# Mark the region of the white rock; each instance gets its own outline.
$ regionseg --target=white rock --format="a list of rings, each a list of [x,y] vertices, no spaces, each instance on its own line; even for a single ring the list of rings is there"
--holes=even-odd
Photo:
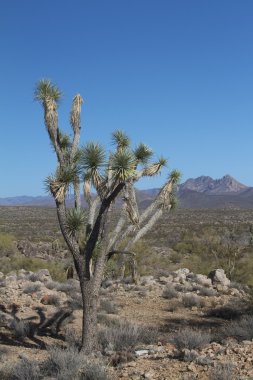
[[[144,350],[139,350],[135,351],[136,356],[139,357],[145,355],[147,355],[149,352],[149,350],[143,349]]]

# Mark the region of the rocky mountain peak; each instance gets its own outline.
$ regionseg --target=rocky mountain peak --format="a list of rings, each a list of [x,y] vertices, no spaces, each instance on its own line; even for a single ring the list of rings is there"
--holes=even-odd
[[[190,178],[184,183],[180,187],[180,191],[186,190],[190,190],[210,194],[216,195],[220,194],[237,193],[247,189],[247,187],[236,180],[228,174],[219,179],[214,179],[208,176],[201,176],[195,179]]]

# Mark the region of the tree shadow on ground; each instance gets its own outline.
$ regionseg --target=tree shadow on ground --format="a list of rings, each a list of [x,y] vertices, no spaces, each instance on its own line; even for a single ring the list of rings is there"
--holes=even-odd
[[[46,317],[44,309],[38,306],[35,310],[38,315],[20,319],[17,315],[19,309],[17,305],[13,304],[10,312],[8,312],[4,306],[0,305],[1,314],[13,319],[4,328],[5,331],[0,333],[0,344],[12,346],[21,346],[27,348],[34,348],[45,349],[46,347],[45,343],[40,339],[38,337],[48,336],[59,340],[64,340],[64,337],[59,332],[62,325],[71,319],[73,311],[72,309],[59,309],[51,317]],[[38,323],[33,321],[39,318]]]
[[[224,321],[220,320],[222,319],[205,317],[205,316],[194,319],[194,317],[185,317],[181,316],[183,317],[174,317],[166,319],[165,324],[162,326],[161,331],[165,333],[175,332],[176,331],[183,327],[189,327],[201,329],[209,331],[212,330],[216,330],[220,328],[224,323]]]

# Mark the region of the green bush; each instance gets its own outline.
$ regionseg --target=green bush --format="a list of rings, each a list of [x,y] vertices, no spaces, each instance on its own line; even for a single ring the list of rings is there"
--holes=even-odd
[[[66,280],[66,275],[63,263],[59,262],[51,261],[46,261],[38,258],[26,257],[21,254],[17,253],[16,255],[11,258],[6,257],[0,258],[0,266],[1,270],[5,275],[12,271],[16,271],[22,269],[29,271],[35,272],[41,269],[48,269],[53,279],[53,280],[57,281],[62,282]]]
[[[1,234],[0,232],[0,257],[7,256],[12,256],[16,251],[15,240],[15,236],[11,234],[2,232]]]

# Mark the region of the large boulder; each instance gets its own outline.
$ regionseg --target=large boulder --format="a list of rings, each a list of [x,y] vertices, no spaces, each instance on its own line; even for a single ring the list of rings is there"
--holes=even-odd
[[[230,285],[230,281],[227,277],[223,269],[215,269],[208,274],[208,278],[210,278],[212,282],[213,285],[217,285],[228,286]]]

